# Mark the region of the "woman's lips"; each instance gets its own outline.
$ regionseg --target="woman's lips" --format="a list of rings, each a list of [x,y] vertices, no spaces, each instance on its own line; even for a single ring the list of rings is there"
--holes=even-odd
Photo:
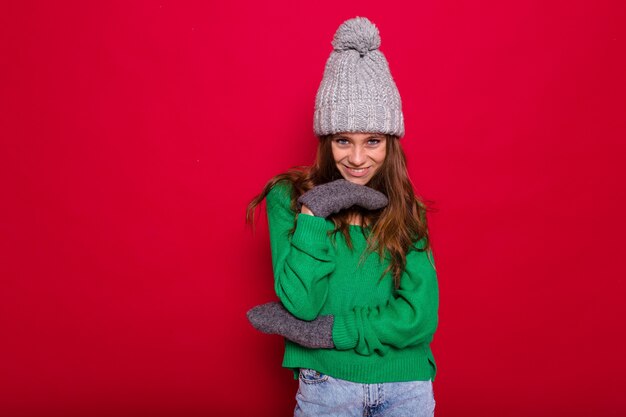
[[[355,177],[362,177],[366,175],[369,171],[370,167],[355,169],[348,167],[344,165],[344,166],[349,174]]]

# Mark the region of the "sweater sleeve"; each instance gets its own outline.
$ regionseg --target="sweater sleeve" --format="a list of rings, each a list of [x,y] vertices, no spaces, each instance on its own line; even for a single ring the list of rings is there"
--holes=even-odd
[[[290,187],[280,183],[273,187],[266,197],[272,261],[275,283],[275,292],[287,310],[296,317],[303,320],[312,320],[316,318],[321,310],[326,300],[328,289],[328,278],[335,268],[335,261],[331,251],[332,247],[327,232],[328,228],[326,219],[301,213],[297,219],[295,233],[289,239],[288,232],[293,227],[295,214],[290,207]]]
[[[335,316],[333,330],[333,340],[337,349],[341,350],[354,349],[358,353],[364,355],[378,354],[382,356],[392,347],[399,349],[431,341],[438,325],[439,294],[436,273],[431,252],[411,250],[407,253],[405,270],[401,277],[400,287],[385,305],[356,307],[347,313]],[[417,245],[420,249],[424,246]]]

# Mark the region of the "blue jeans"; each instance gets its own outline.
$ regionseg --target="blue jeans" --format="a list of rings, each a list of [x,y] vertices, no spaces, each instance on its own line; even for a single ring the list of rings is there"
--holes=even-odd
[[[308,368],[301,368],[299,375],[299,387],[296,396],[296,406],[294,412],[294,417],[330,416],[335,417],[372,417],[376,416],[385,417],[433,417],[435,404],[432,380],[418,381],[365,384],[353,382],[335,378]]]

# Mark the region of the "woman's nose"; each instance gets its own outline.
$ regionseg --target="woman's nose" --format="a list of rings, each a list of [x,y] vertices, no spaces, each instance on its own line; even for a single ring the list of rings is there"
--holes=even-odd
[[[365,162],[365,152],[361,149],[358,147],[354,147],[351,152],[349,156],[348,160],[350,164],[356,166],[360,165]]]

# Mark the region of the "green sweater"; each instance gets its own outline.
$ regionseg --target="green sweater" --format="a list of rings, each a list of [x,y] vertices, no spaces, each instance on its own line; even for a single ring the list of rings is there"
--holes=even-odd
[[[298,215],[295,233],[290,238],[288,232],[293,226],[296,213],[290,209],[291,185],[287,182],[278,182],[267,195],[266,200],[276,294],[288,311],[301,320],[313,320],[319,315],[335,315],[332,333],[335,349],[310,349],[285,339],[285,351],[282,366],[293,370],[295,380],[300,368],[311,368],[333,377],[360,383],[379,383],[435,379],[436,365],[430,347],[438,322],[439,294],[434,262],[426,253],[411,249],[407,254],[405,270],[402,275],[400,288],[395,291],[390,271],[379,283],[379,278],[389,262],[387,257],[381,262],[376,252],[369,253],[362,265],[357,265],[367,243],[360,226],[350,225],[350,230],[354,251],[350,250],[343,235],[339,232],[335,235],[335,246],[326,232],[335,228],[331,220],[305,214]],[[415,246],[423,249],[423,241],[418,241]]]

